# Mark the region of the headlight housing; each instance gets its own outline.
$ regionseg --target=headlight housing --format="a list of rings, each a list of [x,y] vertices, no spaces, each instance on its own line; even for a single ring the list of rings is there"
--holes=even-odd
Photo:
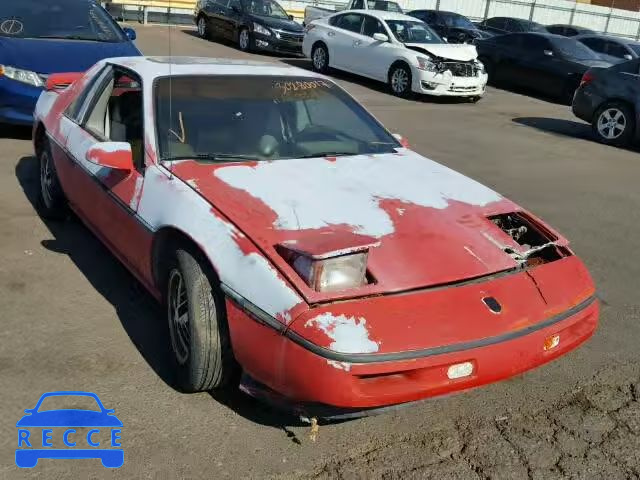
[[[4,76],[13,80],[31,85],[35,87],[43,87],[44,83],[38,74],[32,71],[24,70],[9,66],[5,65],[0,65],[0,76]]]
[[[253,25],[253,31],[259,34],[266,35],[270,36],[272,33],[271,31],[262,25],[259,24],[254,22]]]
[[[434,63],[429,59],[425,57],[417,57],[418,67],[421,70],[432,72],[436,72],[437,71],[436,64]]]

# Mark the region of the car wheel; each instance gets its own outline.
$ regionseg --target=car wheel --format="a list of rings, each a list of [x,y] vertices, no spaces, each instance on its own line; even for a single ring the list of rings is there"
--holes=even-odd
[[[249,31],[246,27],[240,30],[238,37],[238,46],[240,50],[245,52],[249,52],[253,50],[253,40]]]
[[[474,103],[476,103],[480,101],[482,97],[480,96],[473,96],[468,98],[469,102]]]
[[[405,64],[400,63],[392,66],[388,74],[389,88],[393,94],[399,97],[406,98],[410,96],[412,92],[412,77],[410,68]]]
[[[616,146],[626,146],[631,143],[634,135],[635,127],[635,116],[633,111],[630,107],[623,103],[617,102],[612,102],[604,105],[599,108],[594,116],[592,123],[593,130],[599,141],[606,144]]]
[[[197,29],[199,37],[206,39],[211,39],[211,33],[209,24],[205,16],[201,15],[197,21]]]
[[[187,392],[196,392],[213,390],[231,385],[236,376],[238,369],[233,356],[227,324],[223,296],[215,275],[201,255],[191,253],[190,249],[179,249],[175,253],[173,262],[170,266],[166,283],[166,301],[172,357],[175,363],[176,375],[175,384],[181,390]]]
[[[59,220],[66,218],[67,212],[67,203],[59,181],[48,142],[45,139],[39,150],[38,155],[40,186],[37,205],[40,213],[44,218]]]
[[[324,44],[321,43],[314,46],[311,53],[312,65],[313,70],[320,73],[327,73],[329,69],[329,54],[327,48]]]

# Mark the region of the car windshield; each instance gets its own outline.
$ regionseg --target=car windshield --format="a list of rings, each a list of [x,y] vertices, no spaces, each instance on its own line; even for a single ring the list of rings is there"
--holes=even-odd
[[[382,0],[367,0],[367,6],[369,10],[378,10],[398,13],[402,13],[402,9],[400,7],[396,2]]]
[[[468,29],[476,29],[476,26],[467,18],[463,16],[454,14],[444,14],[443,16],[445,24],[450,27]]]
[[[423,22],[418,21],[400,20],[387,20],[386,22],[391,31],[398,41],[405,43],[440,44],[444,42],[432,29]]]
[[[210,76],[163,77],[156,82],[155,91],[160,160],[174,160],[188,158],[203,162],[250,160],[278,160],[295,158],[385,153],[393,153],[401,145],[370,114],[338,86],[327,80],[306,77],[243,75]]]
[[[285,10],[276,2],[272,0],[245,0],[243,3],[245,11],[260,16],[276,18],[287,19],[289,18]]]
[[[601,58],[597,54],[582,43],[573,39],[564,37],[559,37],[552,40],[553,45],[557,51],[567,58],[579,60],[597,60]]]
[[[5,0],[0,2],[0,36],[4,37],[25,38],[56,38],[74,40],[84,40],[106,42],[120,42],[127,41],[126,37],[108,13],[95,3],[87,1],[69,0]]]
[[[640,55],[640,44],[635,44],[629,44],[627,45],[632,51],[638,55]]]

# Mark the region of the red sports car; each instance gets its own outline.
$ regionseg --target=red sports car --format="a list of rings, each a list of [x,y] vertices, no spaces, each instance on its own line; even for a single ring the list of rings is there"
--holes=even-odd
[[[149,57],[103,60],[84,74],[52,75],[35,111],[34,141],[41,172],[41,210],[44,216],[61,218],[70,207],[166,308],[172,351],[182,390],[207,391],[234,383],[242,371],[249,392],[266,391],[299,405],[366,410],[463,390],[514,376],[565,354],[589,338],[597,327],[599,306],[590,274],[563,237],[530,213],[486,187],[412,151],[334,82],[322,76],[291,67],[227,60]]]

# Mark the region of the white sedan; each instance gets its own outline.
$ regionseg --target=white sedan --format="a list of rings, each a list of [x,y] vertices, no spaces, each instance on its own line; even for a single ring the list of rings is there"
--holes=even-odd
[[[324,74],[332,67],[388,83],[393,94],[404,97],[409,96],[413,92],[430,95],[467,97],[476,102],[483,95],[488,78],[483,65],[478,61],[476,46],[463,44],[448,44],[423,22],[407,15],[390,12],[367,10],[350,10],[316,20],[307,25],[303,46],[303,54],[312,60],[313,69]]]

